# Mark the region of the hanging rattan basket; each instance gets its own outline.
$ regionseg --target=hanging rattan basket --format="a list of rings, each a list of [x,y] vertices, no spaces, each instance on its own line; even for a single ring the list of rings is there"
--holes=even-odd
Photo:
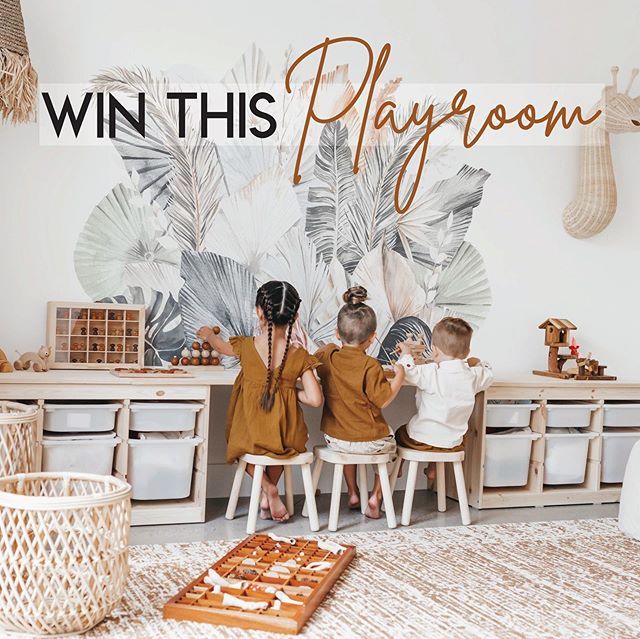
[[[21,473],[26,473],[34,471],[37,412],[36,407],[12,402],[2,401],[0,405],[0,477]]]
[[[128,572],[128,538],[130,519],[130,486],[116,477],[84,474],[58,473],[33,473],[0,478],[0,627],[10,631],[51,636],[61,636],[87,631],[105,618],[119,603],[125,588]]]

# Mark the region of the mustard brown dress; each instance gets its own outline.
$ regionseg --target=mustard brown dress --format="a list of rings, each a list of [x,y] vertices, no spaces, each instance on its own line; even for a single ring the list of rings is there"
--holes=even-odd
[[[321,362],[302,348],[290,348],[282,373],[281,379],[272,410],[268,412],[261,410],[260,403],[268,369],[256,349],[253,337],[236,336],[229,339],[235,354],[240,360],[241,370],[234,384],[228,409],[226,429],[227,447],[227,462],[231,463],[245,453],[287,458],[306,451],[308,432],[302,410],[297,398],[296,381],[307,371],[319,366]]]

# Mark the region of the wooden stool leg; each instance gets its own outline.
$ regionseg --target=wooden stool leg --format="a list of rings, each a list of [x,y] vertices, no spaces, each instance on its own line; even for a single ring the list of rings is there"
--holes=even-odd
[[[461,462],[454,462],[453,466],[456,484],[458,498],[462,521],[463,525],[469,525],[471,522],[464,476],[463,467]]]
[[[306,500],[306,504],[308,511],[309,522],[310,530],[314,532],[319,530],[319,524],[312,476],[310,466],[308,463],[301,466],[302,477]]]
[[[358,466],[358,470],[359,480],[358,478],[361,507],[361,514],[364,514],[365,512],[368,499],[368,488],[367,473],[367,469],[365,464],[359,464]]]
[[[312,478],[314,501],[315,503],[315,497],[321,474],[323,466],[323,460],[317,458],[314,466]],[[303,517],[308,517],[308,510],[306,500],[302,512]]]
[[[436,462],[436,479],[437,501],[438,512],[446,512],[446,490],[445,467],[445,462]]]
[[[395,493],[395,489],[400,469],[402,463],[402,459],[398,455],[394,462],[390,482],[391,491]]]
[[[246,467],[246,462],[239,459],[233,482],[226,512],[226,519],[232,520],[235,516],[236,508]]]
[[[385,511],[387,520],[388,528],[395,528],[397,524],[393,502],[393,496],[390,485],[387,465],[386,463],[378,464],[378,469],[383,498],[383,502],[385,507]]]
[[[285,465],[283,473],[284,475],[285,497],[286,501],[286,507],[289,514],[291,517],[294,513],[294,496],[293,492],[292,471],[291,466]]]
[[[246,533],[251,534],[255,533],[260,499],[261,491],[261,484],[265,467],[255,464],[254,470],[251,493],[247,526]]]
[[[417,461],[408,461],[407,481],[405,491],[401,521],[402,525],[410,525],[411,514],[414,495],[417,477],[417,473],[419,464]]]
[[[336,531],[338,522],[340,501],[342,485],[343,469],[343,464],[335,464],[334,468],[332,488],[328,529],[331,531]]]

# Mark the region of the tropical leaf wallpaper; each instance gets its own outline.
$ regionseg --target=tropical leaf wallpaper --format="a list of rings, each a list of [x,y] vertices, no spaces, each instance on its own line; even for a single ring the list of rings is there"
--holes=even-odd
[[[283,104],[277,115],[276,141],[237,139],[220,144],[200,137],[196,122],[181,138],[173,105],[164,98],[171,81],[144,68],[114,68],[94,78],[93,89],[134,96],[143,91],[147,97],[147,136],[141,137],[124,118],[117,120],[115,146],[132,180],[115,186],[91,212],[79,236],[74,256],[77,276],[88,296],[95,300],[144,303],[147,308],[145,363],[161,366],[193,339],[201,324],[220,324],[224,336],[254,333],[257,327],[253,309],[256,288],[269,279],[287,279],[299,290],[302,300],[298,330],[311,351],[333,339],[342,293],[350,285],[365,285],[378,318],[378,342],[371,350],[385,364],[392,359],[395,342],[415,335],[429,346],[433,324],[446,315],[461,316],[477,327],[491,307],[491,291],[481,255],[465,238],[489,173],[464,165],[456,173],[429,186],[424,179],[409,211],[399,216],[394,209],[394,188],[404,160],[423,131],[420,127],[400,134],[370,128],[358,174],[353,173],[352,160],[361,117],[352,109],[344,120],[311,129],[300,167],[301,181],[293,185],[293,170],[312,83],[300,82],[292,94],[278,96]],[[286,72],[289,54],[278,78],[261,50],[253,45],[221,81],[232,91],[250,84],[271,91]],[[346,64],[323,76],[315,101],[332,110],[354,95]],[[373,104],[393,98],[400,82],[397,78],[382,86]]]

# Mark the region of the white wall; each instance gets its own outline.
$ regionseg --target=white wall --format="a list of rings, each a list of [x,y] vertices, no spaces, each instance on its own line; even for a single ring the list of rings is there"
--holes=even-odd
[[[299,53],[326,36],[359,35],[378,46],[387,40],[394,46],[387,74],[403,76],[406,82],[480,83],[606,83],[612,63],[620,66],[623,83],[631,67],[640,64],[640,5],[634,0],[605,3],[593,0],[534,0],[442,3],[434,0],[287,2],[252,2],[249,10],[235,4],[190,0],[179,3],[168,0],[115,0],[99,5],[81,0],[22,0],[32,57],[43,83],[85,83],[99,70],[116,65],[144,64],[161,70],[180,64],[204,67],[212,78],[221,77],[253,40],[276,62],[290,42]],[[618,213],[612,225],[602,234],[586,242],[572,239],[561,229],[561,211],[573,194],[578,168],[578,149],[564,147],[476,148],[463,153],[461,160],[492,172],[468,237],[485,257],[495,302],[475,341],[475,351],[493,361],[499,375],[522,373],[547,363],[538,323],[549,315],[568,317],[579,326],[578,341],[622,377],[639,379],[635,355],[640,349],[640,336],[633,330],[639,307],[635,284],[638,262],[640,181],[637,177],[640,136],[626,135],[613,140],[619,191]],[[79,230],[94,205],[125,173],[113,148],[39,147],[37,125],[0,128],[0,237],[3,245],[0,272],[0,348],[27,350],[44,340],[46,300],[85,298],[73,269],[73,251]],[[407,397],[397,409],[407,414],[411,408]]]

